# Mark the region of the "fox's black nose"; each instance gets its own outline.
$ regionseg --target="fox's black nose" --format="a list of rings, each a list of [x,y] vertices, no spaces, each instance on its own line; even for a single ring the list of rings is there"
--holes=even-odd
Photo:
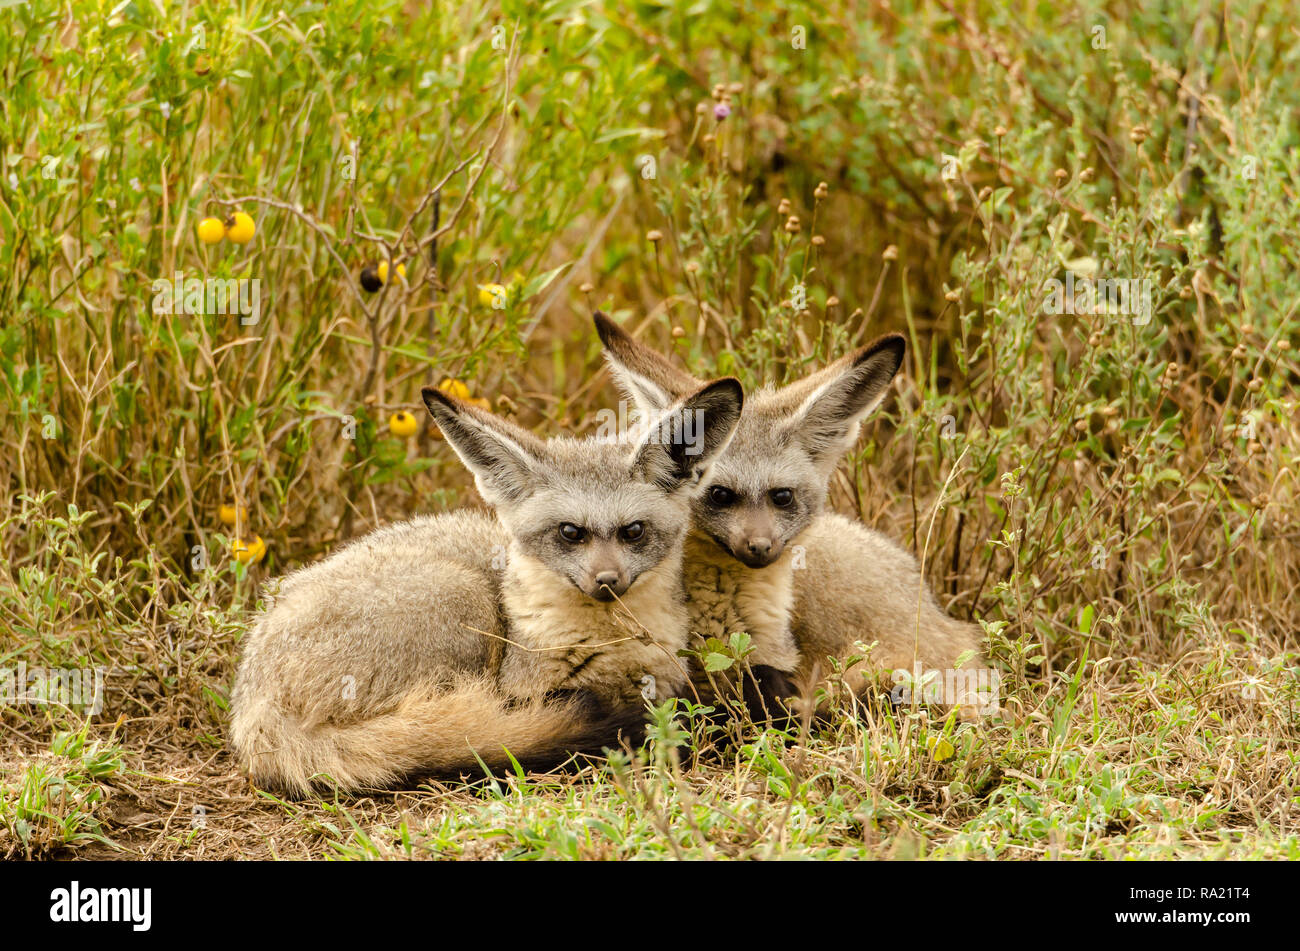
[[[607,586],[612,592],[617,590],[619,579],[619,574],[615,571],[605,571],[598,573],[595,577],[596,586],[598,591],[602,591]]]
[[[765,558],[771,553],[772,547],[771,539],[760,537],[758,538],[752,538],[747,541],[747,548],[751,556]]]

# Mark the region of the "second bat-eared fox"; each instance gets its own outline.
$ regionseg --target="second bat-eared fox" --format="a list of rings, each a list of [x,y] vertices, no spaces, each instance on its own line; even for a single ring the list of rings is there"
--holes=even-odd
[[[693,528],[687,540],[684,568],[694,632],[700,637],[722,637],[735,629],[749,633],[753,648],[749,661],[763,690],[810,697],[818,676],[861,654],[858,644],[873,645],[868,663],[847,668],[850,689],[861,690],[878,671],[948,670],[964,658],[969,665],[981,641],[977,626],[950,618],[934,601],[915,558],[889,539],[854,520],[824,510],[829,481],[841,456],[855,444],[861,423],[882,401],[905,356],[905,338],[893,333],[860,348],[820,370],[780,389],[767,387],[748,394],[736,434],[710,471],[706,488],[693,501]],[[611,373],[637,408],[652,416],[703,384],[636,340],[599,311],[594,318]],[[947,705],[965,707],[966,696],[948,697]]]

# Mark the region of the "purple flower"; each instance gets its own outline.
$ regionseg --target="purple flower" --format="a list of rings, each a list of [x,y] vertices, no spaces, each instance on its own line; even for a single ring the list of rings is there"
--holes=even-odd
[[[726,102],[721,102],[716,104],[713,111],[716,120],[721,121],[728,117],[731,113],[731,108]]]

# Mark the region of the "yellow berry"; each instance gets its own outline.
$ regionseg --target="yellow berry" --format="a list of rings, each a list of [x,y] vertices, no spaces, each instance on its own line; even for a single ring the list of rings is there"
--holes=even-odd
[[[221,220],[214,217],[206,217],[199,222],[197,228],[199,238],[203,243],[211,245],[220,242],[225,236],[226,230]]]
[[[237,521],[242,523],[246,523],[248,519],[248,511],[246,507],[241,505],[237,507],[229,504],[221,504],[219,507],[219,517],[221,522],[226,525],[231,526],[235,525]]]
[[[480,397],[467,399],[469,403],[482,409],[487,412],[491,412],[492,407],[490,402],[487,398]]]
[[[226,237],[236,244],[245,244],[251,241],[256,233],[256,226],[253,218],[245,212],[240,211],[233,214],[226,222]]]
[[[470,396],[470,392],[468,386],[463,382],[449,378],[444,378],[440,383],[438,387],[444,393],[457,399],[464,400],[469,400]]]
[[[491,283],[479,286],[479,301],[483,306],[495,309],[504,309],[507,301],[508,293],[506,287],[498,283]]]
[[[260,536],[255,535],[252,541],[242,540],[236,540],[232,543],[231,550],[233,558],[242,564],[246,564],[259,562],[266,555],[266,546]]]
[[[379,262],[375,265],[367,266],[361,273],[361,283],[364,289],[370,292],[374,292],[387,283],[389,275],[389,263],[385,260]],[[404,264],[398,263],[395,270],[399,277],[405,280],[406,276],[406,269]]]
[[[408,438],[415,435],[419,428],[419,423],[413,414],[403,411],[399,411],[390,416],[389,423],[390,433],[400,438]]]

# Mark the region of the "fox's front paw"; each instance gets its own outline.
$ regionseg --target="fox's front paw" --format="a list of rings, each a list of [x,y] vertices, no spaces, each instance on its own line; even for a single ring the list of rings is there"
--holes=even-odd
[[[754,665],[749,669],[757,693],[749,703],[751,717],[756,720],[767,719],[779,722],[789,719],[797,694],[797,690],[789,674],[765,665]]]

